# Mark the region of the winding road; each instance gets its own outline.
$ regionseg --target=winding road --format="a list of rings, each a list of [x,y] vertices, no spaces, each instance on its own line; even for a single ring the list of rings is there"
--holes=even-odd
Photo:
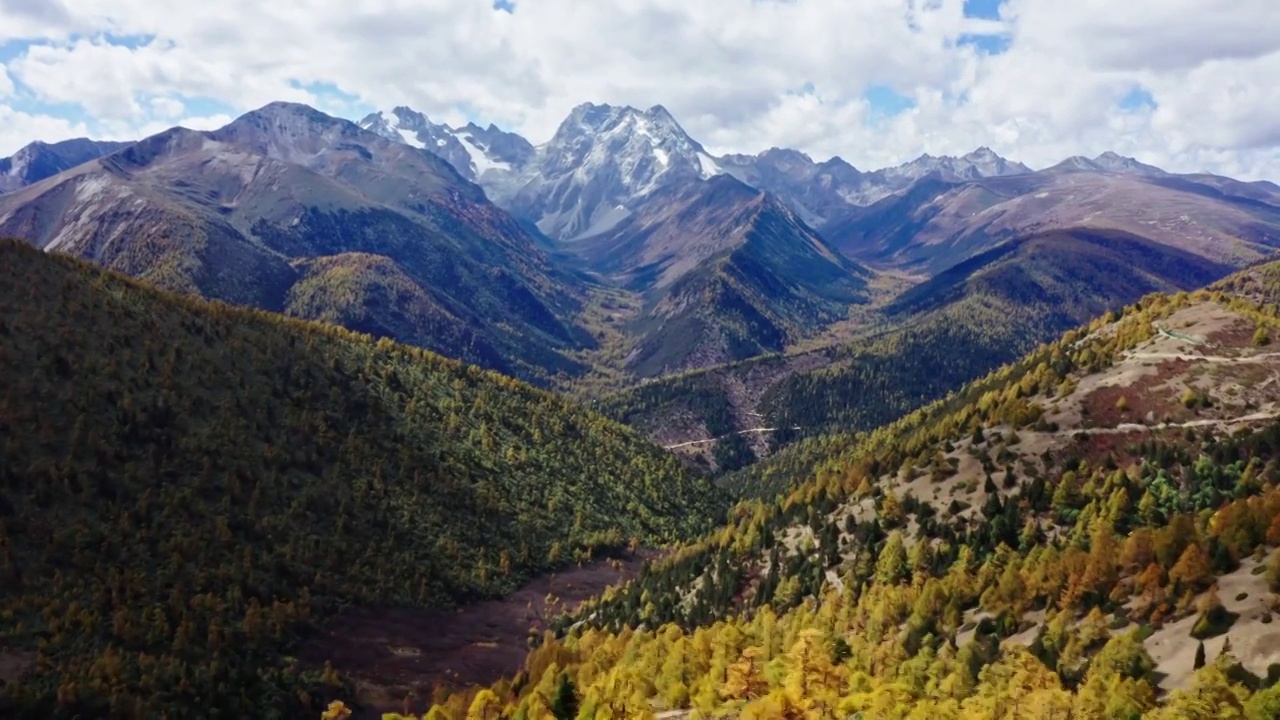
[[[754,428],[735,432],[713,438],[699,440],[689,441],[672,445],[664,446],[664,449],[669,450],[694,445],[710,443],[735,435],[740,435],[754,433],[774,432],[785,428]],[[800,426],[794,426],[789,429],[796,430],[800,430]]]

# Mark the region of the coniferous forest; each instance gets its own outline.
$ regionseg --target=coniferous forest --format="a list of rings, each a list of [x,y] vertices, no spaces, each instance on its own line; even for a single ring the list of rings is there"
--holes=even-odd
[[[1269,720],[1280,716],[1280,659],[1274,656],[1275,618],[1280,612],[1280,423],[1246,399],[1244,423],[1213,421],[1202,398],[1184,394],[1185,424],[1110,441],[1114,428],[1091,424],[1063,432],[1050,417],[1144,346],[1172,335],[1164,325],[1198,317],[1232,318],[1235,335],[1217,335],[1218,362],[1243,367],[1270,359],[1266,348],[1280,328],[1275,306],[1255,301],[1274,292],[1275,268],[1267,267],[1204,292],[1151,297],[1081,328],[947,397],[877,431],[801,444],[779,455],[770,471],[786,475],[794,490],[775,499],[742,501],[723,528],[649,566],[639,578],[562,617],[514,677],[484,689],[460,692],[430,709],[427,718],[835,718],[1104,718]],[[986,478],[980,494],[957,485],[957,456],[971,459]],[[914,490],[948,487],[961,493],[923,495]],[[1228,633],[1246,621],[1253,630]],[[1170,643],[1187,651],[1170,656]]]
[[[30,672],[0,693],[0,716],[67,718],[300,717],[347,689],[333,670],[302,670],[290,657],[300,637],[347,603],[446,606],[507,593],[532,574],[639,542],[652,546],[696,536],[723,515],[719,492],[624,426],[521,383],[422,351],[324,326],[156,291],[85,263],[5,241],[0,252],[0,658]]]

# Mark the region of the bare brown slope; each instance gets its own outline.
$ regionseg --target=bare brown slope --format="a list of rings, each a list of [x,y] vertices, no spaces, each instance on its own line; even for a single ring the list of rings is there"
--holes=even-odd
[[[824,228],[824,235],[840,250],[875,267],[891,267],[934,274],[1008,239],[1061,229],[1078,229],[1122,232],[1238,267],[1264,258],[1280,245],[1280,192],[1270,193],[1267,186],[1239,183],[1223,178],[1125,173],[1058,171],[956,183],[928,179],[904,193],[850,213],[846,219]]]

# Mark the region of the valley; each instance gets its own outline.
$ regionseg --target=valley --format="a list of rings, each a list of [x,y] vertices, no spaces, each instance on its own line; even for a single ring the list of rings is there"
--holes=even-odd
[[[329,622],[323,634],[313,638],[299,650],[299,660],[320,670],[329,661],[354,680],[354,699],[375,711],[392,712],[429,703],[451,690],[491,684],[518,672],[529,649],[529,639],[546,631],[551,619],[615,585],[633,578],[653,553],[621,553],[621,557],[594,560],[534,579],[500,599],[482,601],[453,610],[411,610],[393,607],[361,607],[344,610]]]
[[[271,102],[205,131],[176,126],[131,142],[34,142],[1,161],[0,311],[0,714],[9,717],[424,717],[430,720],[665,718],[1210,719],[1201,709],[1229,707],[1231,720],[1280,718],[1280,491],[1280,319],[1280,185],[1202,173],[1174,173],[1109,151],[1034,169],[984,148],[871,170],[777,146],[756,154],[711,152],[660,105],[577,104],[542,144],[494,125],[439,123],[403,104],[353,122],[296,102]]]

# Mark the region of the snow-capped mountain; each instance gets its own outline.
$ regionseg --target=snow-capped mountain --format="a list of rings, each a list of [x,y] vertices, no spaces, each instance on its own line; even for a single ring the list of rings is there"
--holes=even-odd
[[[549,142],[535,148],[525,138],[490,125],[485,129],[473,123],[459,129],[431,122],[425,115],[406,107],[370,114],[358,124],[385,137],[426,149],[446,159],[465,177],[479,183],[494,202],[538,226],[547,235],[565,240],[604,231],[628,215],[642,200],[659,189],[681,181],[705,179],[724,172],[717,160],[689,136],[665,108],[657,105],[645,111],[627,106],[585,103],[573,109]]]
[[[575,107],[548,143],[539,147],[531,164],[526,167],[518,187],[510,187],[508,197],[495,187],[495,200],[510,207],[517,214],[533,220],[544,233],[563,239],[586,236],[608,229],[628,215],[638,202],[660,188],[679,182],[708,178],[720,172],[717,161],[686,133],[666,109],[658,105],[643,111],[630,107],[586,103]]]
[[[519,135],[503,131],[491,124],[485,129],[473,123],[459,129],[433,123],[424,115],[405,107],[367,116],[359,125],[386,137],[426,149],[448,160],[463,176],[480,184],[492,201],[556,239],[569,240],[606,232],[627,217],[658,190],[727,173],[742,182],[775,195],[809,226],[821,229],[833,221],[846,219],[850,212],[902,192],[926,177],[952,183],[1035,173],[1028,165],[1006,159],[985,146],[958,157],[923,155],[907,163],[867,172],[858,169],[837,156],[819,163],[800,150],[774,147],[757,154],[710,155],[661,105],[642,110],[630,106],[584,103],[574,108],[549,142],[535,147]],[[1113,173],[1164,174],[1160,169],[1108,151],[1095,158],[1073,157],[1042,172],[1084,171]]]
[[[533,146],[517,134],[504,132],[492,124],[486,129],[472,123],[462,128],[451,128],[447,125],[434,123],[424,114],[403,106],[398,106],[388,113],[376,112],[365,117],[358,124],[363,128],[387,138],[427,150],[446,160],[464,177],[472,181],[478,181],[492,171],[502,174],[508,174],[521,168],[534,153]]]

